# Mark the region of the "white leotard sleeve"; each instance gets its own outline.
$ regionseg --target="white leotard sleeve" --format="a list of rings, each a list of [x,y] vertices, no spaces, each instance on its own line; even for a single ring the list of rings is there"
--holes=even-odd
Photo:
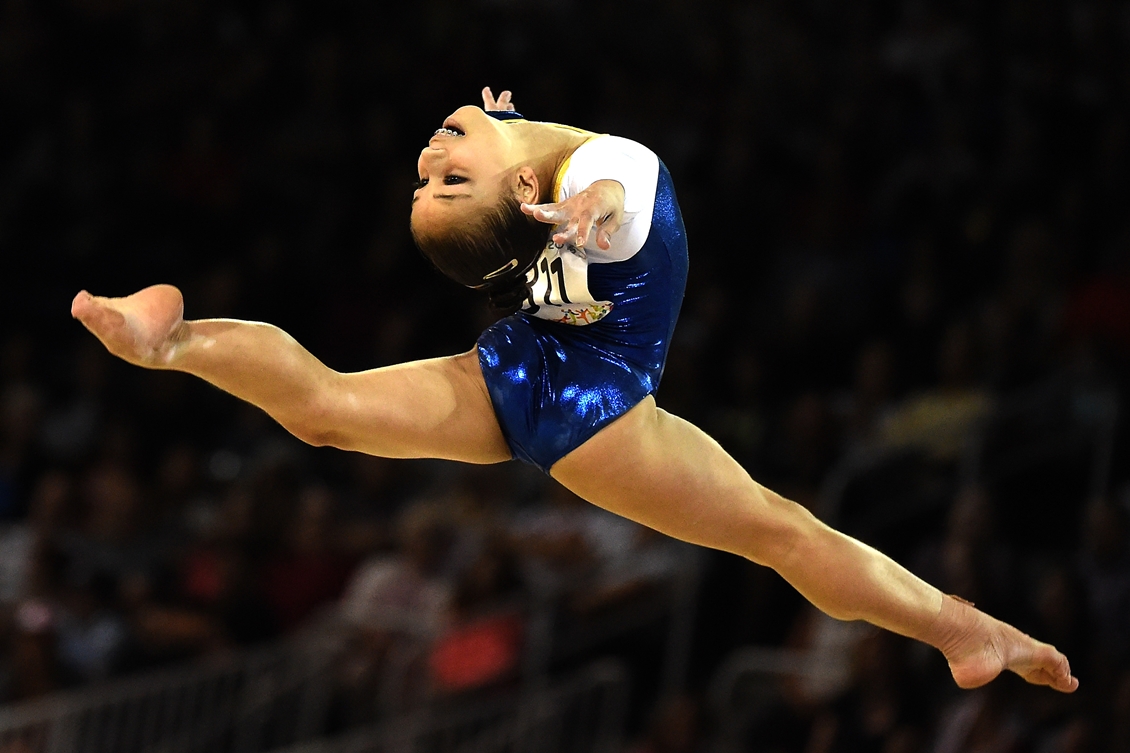
[[[626,260],[638,252],[648,238],[658,181],[659,161],[654,152],[639,143],[616,136],[605,135],[591,139],[576,149],[566,164],[555,201],[562,201],[587,188],[598,180],[615,180],[624,187],[625,195],[624,221],[612,238],[611,248],[606,251],[598,248],[593,239],[586,245],[585,252],[589,263],[608,263]]]

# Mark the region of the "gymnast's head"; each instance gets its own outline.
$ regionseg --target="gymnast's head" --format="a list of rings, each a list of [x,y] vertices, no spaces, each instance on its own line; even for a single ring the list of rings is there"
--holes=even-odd
[[[411,229],[414,240],[424,255],[445,275],[466,287],[481,288],[513,287],[546,243],[550,227],[521,212],[520,203],[538,203],[544,189],[528,159],[528,145],[513,126],[505,126],[477,107],[462,107],[449,117],[421,153],[418,164],[419,182],[412,201]]]

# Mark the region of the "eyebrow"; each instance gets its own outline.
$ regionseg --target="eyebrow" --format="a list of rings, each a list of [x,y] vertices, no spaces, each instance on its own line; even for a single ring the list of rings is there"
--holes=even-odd
[[[433,198],[439,199],[452,200],[462,198],[470,198],[470,194],[433,194]],[[419,195],[413,196],[412,203],[415,204],[420,199]]]

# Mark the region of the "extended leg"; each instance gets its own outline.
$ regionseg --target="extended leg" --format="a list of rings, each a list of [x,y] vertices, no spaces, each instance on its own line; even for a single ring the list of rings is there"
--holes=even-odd
[[[737,554],[773,568],[820,609],[841,620],[861,619],[940,648],[948,659],[956,681],[965,688],[986,683],[1004,669],[1011,669],[1031,681],[1069,692],[1077,686],[1065,658],[1054,649],[938,591],[879,552],[824,525],[803,508],[758,485],[716,442],[692,425],[659,409],[650,397],[552,467],[552,476],[590,502],[680,539]]]
[[[187,371],[263,409],[298,437],[312,444],[329,445],[389,457],[430,457],[485,463],[507,460],[511,456],[497,423],[475,353],[398,365],[359,373],[343,374],[330,370],[282,330],[267,324],[232,320],[183,321],[181,292],[168,285],[148,288],[124,299],[107,299],[80,292],[72,305],[72,313],[114,354],[141,367]]]

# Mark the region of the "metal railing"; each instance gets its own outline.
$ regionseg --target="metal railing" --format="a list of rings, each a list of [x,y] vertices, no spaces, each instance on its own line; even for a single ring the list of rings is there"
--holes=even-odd
[[[781,707],[783,682],[796,682],[821,686],[833,686],[843,681],[844,659],[841,653],[818,650],[798,650],[769,647],[746,647],[731,654],[716,671],[709,685],[707,697],[715,728],[710,747],[711,753],[737,753],[748,748],[747,733],[756,726],[771,721]]]
[[[667,577],[658,580],[647,594],[601,613],[570,622],[559,619],[560,594],[544,589],[534,589],[526,649],[525,679],[534,683],[545,677],[551,664],[558,661],[574,659],[610,640],[630,633],[662,620],[666,620],[661,661],[660,693],[667,695],[681,691],[685,683],[690,659],[697,602],[704,565],[703,551],[697,547],[679,542],[670,542],[677,562]]]
[[[363,708],[358,706],[357,689],[343,684],[344,659],[356,648],[356,636],[331,617],[277,645],[160,671],[0,708],[0,753],[259,753],[318,738],[330,729],[368,728],[390,717],[430,720],[443,703],[420,672],[428,643],[403,639],[391,649]],[[617,707],[585,709],[580,697],[564,702],[571,691],[550,690],[549,665],[553,659],[580,657],[594,645],[657,620],[666,620],[661,691],[677,692],[686,674],[700,569],[697,550],[683,549],[673,575],[644,602],[632,602],[628,620],[623,613],[608,614],[566,632],[557,629],[554,605],[545,599],[531,611],[519,715],[512,715],[513,699],[499,703],[497,724],[483,726],[468,750],[480,751],[490,733],[527,742],[548,723],[534,712],[545,706],[550,720],[568,717],[588,725],[587,716],[600,720]],[[607,669],[588,695],[612,688]],[[559,749],[585,751],[592,748],[579,744]]]
[[[437,703],[379,724],[353,731],[335,738],[328,738],[289,747],[273,753],[615,753],[620,750],[627,708],[628,679],[625,669],[617,662],[605,661],[593,665],[564,683],[532,691],[501,694],[487,700]]]
[[[333,689],[333,673],[343,644],[328,634],[306,634],[285,643],[194,666],[156,672],[90,689],[58,694],[36,701],[0,708],[0,753],[184,753],[225,750],[235,753],[252,753],[310,738],[322,732]]]

